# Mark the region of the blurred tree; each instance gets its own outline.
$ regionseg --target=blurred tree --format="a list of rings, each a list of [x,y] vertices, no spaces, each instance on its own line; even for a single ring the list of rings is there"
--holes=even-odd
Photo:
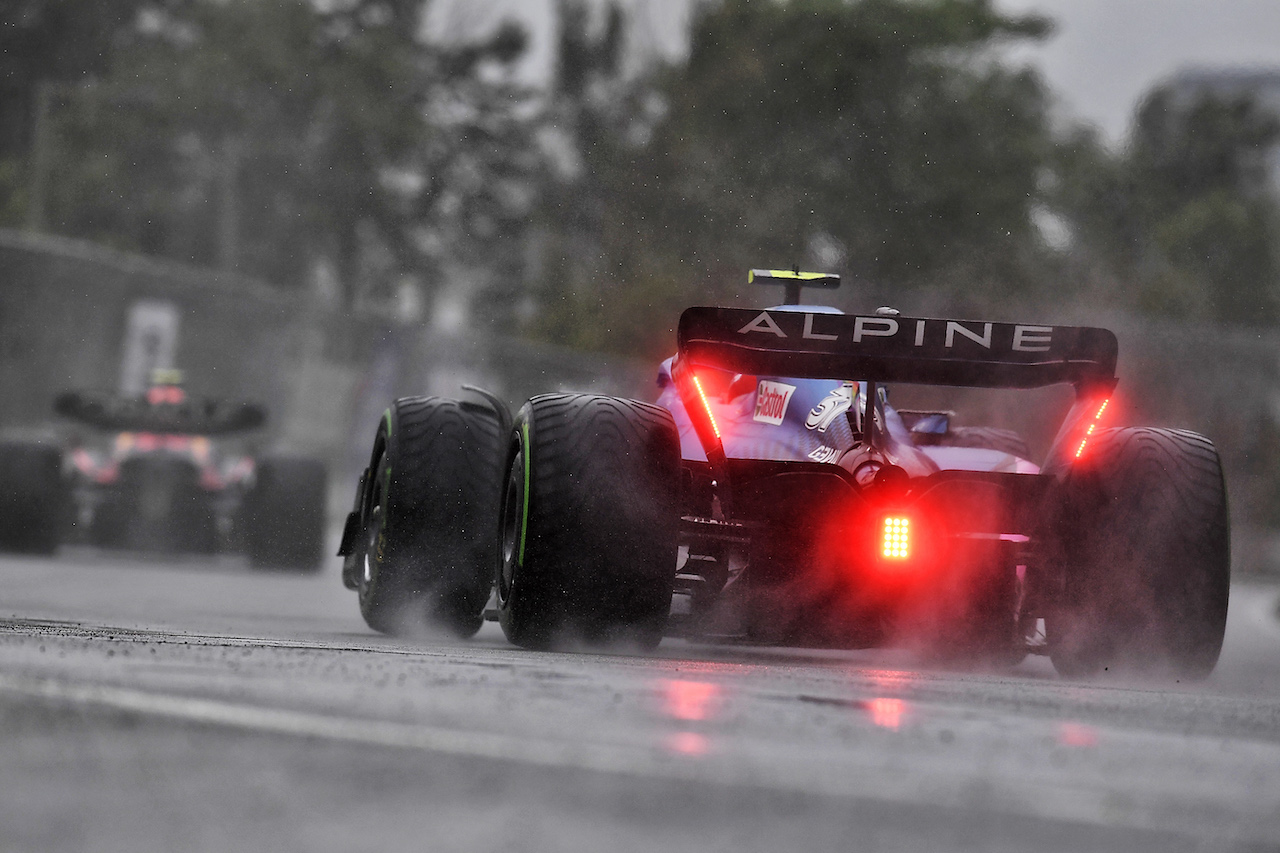
[[[1040,245],[1030,215],[1052,147],[1041,83],[1029,72],[1008,70],[993,59],[989,48],[1006,40],[1041,37],[1049,28],[1044,19],[1003,16],[986,0],[791,0],[787,2],[729,0],[705,7],[695,20],[688,63],[656,79],[664,115],[651,136],[615,137],[609,160],[593,163],[606,193],[596,279],[563,283],[543,322],[582,344],[655,351],[671,345],[664,331],[688,302],[731,298],[750,266],[819,262],[895,290],[940,289],[993,300],[1029,289]],[[689,290],[698,281],[711,290]]]
[[[1265,158],[1280,142],[1280,117],[1268,114],[1247,97],[1219,97],[1210,92],[1183,92],[1166,85],[1154,89],[1141,102],[1128,148],[1116,156],[1082,135],[1065,147],[1058,203],[1076,234],[1075,252],[1110,270],[1111,277],[1129,284],[1117,296],[1139,311],[1175,317],[1210,316],[1225,322],[1270,323],[1280,318],[1280,258],[1277,254],[1277,208]]]
[[[406,274],[429,287],[439,282],[439,259],[487,260],[515,215],[527,213],[527,194],[514,185],[531,169],[528,138],[517,108],[525,96],[504,72],[525,48],[524,32],[506,24],[478,43],[435,44],[423,39],[421,0],[350,0],[330,3],[191,0],[149,10],[137,19],[130,50],[115,53],[98,84],[78,90],[55,115],[58,161],[47,207],[57,231],[156,254],[230,268],[286,285],[310,282],[318,264],[327,265],[341,284],[345,300],[395,288]]]
[[[37,121],[43,107],[74,86],[93,80],[105,72],[117,51],[128,46],[142,8],[163,8],[168,0],[97,0],[91,4],[75,0],[10,0],[0,5],[0,115],[5,118],[0,124],[0,225],[21,225],[27,210],[30,172],[33,158]]]
[[[542,119],[541,144],[549,152],[550,178],[542,187],[539,200],[540,230],[535,246],[542,274],[538,283],[540,308],[533,330],[547,339],[587,348],[598,348],[606,323],[606,314],[623,306],[605,304],[609,291],[599,285],[607,277],[609,260],[604,254],[603,240],[607,213],[619,194],[611,184],[632,156],[626,143],[633,125],[646,120],[642,100],[651,90],[650,81],[624,72],[624,48],[630,19],[615,1],[594,7],[583,0],[558,0],[556,6],[558,23],[556,65]]]

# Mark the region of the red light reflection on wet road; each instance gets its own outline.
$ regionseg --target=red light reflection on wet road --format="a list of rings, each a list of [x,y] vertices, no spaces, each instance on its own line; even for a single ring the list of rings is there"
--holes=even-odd
[[[921,674],[905,670],[880,669],[876,670],[860,670],[857,674],[871,685],[887,692],[903,690],[919,685],[922,681]]]
[[[1099,739],[1097,731],[1093,728],[1083,724],[1067,722],[1060,725],[1058,732],[1058,741],[1061,746],[1082,747],[1096,747]]]
[[[892,698],[874,698],[862,703],[874,725],[895,731],[899,729],[908,710],[908,705],[904,700]]]
[[[722,693],[721,685],[708,682],[677,680],[664,680],[659,682],[659,689],[663,699],[664,712],[674,719],[686,721],[700,721],[708,719],[718,710]]]
[[[708,752],[708,741],[705,736],[694,732],[682,731],[669,736],[664,740],[664,745],[668,752],[691,757],[701,757]]]
[[[676,679],[663,679],[656,682],[662,713],[673,720],[693,724],[703,723],[713,718],[719,713],[722,704],[723,688],[719,683]],[[697,731],[681,730],[666,735],[662,741],[663,746],[669,753],[689,757],[700,757],[709,753],[710,743],[707,735]]]

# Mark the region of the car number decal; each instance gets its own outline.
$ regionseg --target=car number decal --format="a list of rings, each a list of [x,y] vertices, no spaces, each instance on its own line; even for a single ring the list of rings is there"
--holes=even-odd
[[[852,405],[855,386],[851,383],[847,383],[839,388],[833,390],[816,406],[809,413],[805,423],[807,429],[826,432],[831,423],[840,415],[848,411]]]

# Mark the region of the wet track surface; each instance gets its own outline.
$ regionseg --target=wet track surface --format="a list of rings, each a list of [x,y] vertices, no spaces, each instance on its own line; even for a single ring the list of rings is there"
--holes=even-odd
[[[822,652],[664,643],[653,656],[533,653],[512,648],[491,623],[473,640],[405,643],[368,632],[332,565],[315,577],[254,573],[238,560],[172,560],[67,549],[54,560],[0,557],[0,851],[295,850],[836,850],[1280,850],[1280,625],[1273,616],[1280,589],[1255,582],[1235,585],[1223,661],[1208,682],[1194,685],[1060,680],[1046,660],[1032,659],[1007,673],[957,673],[928,669],[903,651]]]

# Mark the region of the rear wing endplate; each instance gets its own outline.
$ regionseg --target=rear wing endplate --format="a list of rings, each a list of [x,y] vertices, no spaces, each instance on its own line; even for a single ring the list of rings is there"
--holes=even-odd
[[[682,313],[678,330],[679,359],[741,373],[802,378],[848,379],[975,387],[1032,388],[1061,383],[1079,385],[1114,384],[1119,345],[1113,333],[1103,328],[1000,323],[878,315],[871,316],[709,307],[693,307]]]

